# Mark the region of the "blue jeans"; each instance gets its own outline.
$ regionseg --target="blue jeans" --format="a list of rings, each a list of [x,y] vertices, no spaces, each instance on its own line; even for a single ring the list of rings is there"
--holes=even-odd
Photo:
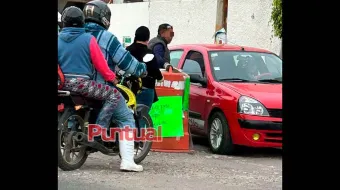
[[[126,103],[126,101],[122,95],[122,94],[119,93],[120,97],[115,109],[113,110],[113,114],[112,121],[117,124],[119,128],[125,128],[123,127],[128,126],[131,128],[135,128],[135,122],[132,110],[129,109]]]
[[[149,107],[149,112],[151,108],[153,103],[154,97],[154,89],[142,89],[141,93],[137,95],[137,104],[143,104]],[[139,122],[140,126],[140,128],[145,128],[145,122],[142,118]]]

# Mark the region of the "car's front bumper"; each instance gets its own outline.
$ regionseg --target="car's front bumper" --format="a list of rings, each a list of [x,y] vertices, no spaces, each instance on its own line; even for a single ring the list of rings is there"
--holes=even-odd
[[[257,116],[252,116],[234,113],[232,118],[228,120],[230,127],[233,141],[235,144],[253,147],[282,147],[282,118],[263,117]]]
[[[282,147],[282,122],[274,121],[267,121],[251,120],[247,120],[239,119],[238,122],[241,129],[251,145],[252,146],[274,147]]]

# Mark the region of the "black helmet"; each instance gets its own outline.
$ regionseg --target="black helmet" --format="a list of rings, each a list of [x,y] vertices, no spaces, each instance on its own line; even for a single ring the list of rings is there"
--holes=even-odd
[[[85,22],[85,18],[83,12],[79,8],[74,6],[70,6],[65,9],[62,14],[61,20],[63,24],[63,27],[83,27],[83,26]]]
[[[85,22],[93,22],[98,24],[102,26],[106,29],[108,29],[110,25],[111,12],[109,8],[106,3],[101,0],[95,0],[88,2],[84,7],[83,11],[85,16]]]

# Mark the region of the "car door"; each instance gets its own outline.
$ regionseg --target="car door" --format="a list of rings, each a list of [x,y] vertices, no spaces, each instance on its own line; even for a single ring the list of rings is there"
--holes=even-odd
[[[207,88],[199,83],[195,83],[191,82],[190,84],[189,115],[189,124],[192,132],[202,133],[204,129],[204,123],[205,125],[204,117],[207,101]],[[189,51],[186,56],[183,64],[181,68],[184,73],[191,74],[199,74],[202,78],[206,78],[206,75],[204,61],[202,53],[195,51]]]

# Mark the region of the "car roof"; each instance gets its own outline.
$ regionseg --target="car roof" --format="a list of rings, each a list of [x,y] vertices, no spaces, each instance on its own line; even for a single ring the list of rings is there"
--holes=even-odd
[[[171,50],[176,49],[190,49],[194,48],[195,49],[199,49],[209,51],[241,51],[243,47],[244,51],[254,52],[273,53],[269,51],[264,49],[252,47],[244,46],[233,45],[225,44],[180,44],[182,45],[177,45],[169,46],[170,51]]]

